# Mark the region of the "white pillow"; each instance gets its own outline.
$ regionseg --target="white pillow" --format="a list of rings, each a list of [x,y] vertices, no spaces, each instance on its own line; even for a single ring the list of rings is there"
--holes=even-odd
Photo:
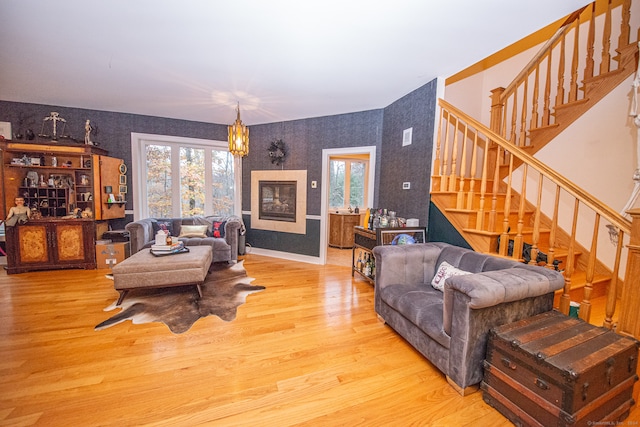
[[[464,275],[471,274],[471,272],[464,271],[457,268],[451,265],[445,261],[443,261],[438,268],[435,275],[431,281],[431,285],[436,289],[442,292],[444,289],[444,284],[446,280],[450,277],[460,275]]]
[[[206,234],[208,227],[207,225],[182,225],[180,231],[179,237],[203,237],[201,238],[207,237]]]

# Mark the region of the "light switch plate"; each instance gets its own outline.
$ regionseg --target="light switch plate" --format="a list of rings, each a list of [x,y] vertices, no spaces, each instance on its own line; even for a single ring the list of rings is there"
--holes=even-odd
[[[317,181],[311,181],[311,188],[315,189],[316,187],[317,189]]]
[[[410,189],[410,182],[403,182],[402,187],[402,188],[406,190],[406,189]]]

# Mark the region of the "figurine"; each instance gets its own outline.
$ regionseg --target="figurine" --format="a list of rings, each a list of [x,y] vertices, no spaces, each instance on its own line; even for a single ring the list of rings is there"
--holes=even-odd
[[[31,217],[31,210],[25,206],[25,199],[22,197],[16,197],[15,202],[16,206],[11,207],[5,221],[6,226],[14,226],[17,224],[23,224],[27,222]]]
[[[66,125],[66,121],[64,118],[60,117],[58,112],[51,112],[49,117],[46,117],[43,119],[42,130],[41,134],[38,136],[45,137],[50,137],[54,140],[58,140],[58,134],[57,123],[60,122],[63,124],[63,129],[60,133],[62,137],[64,132],[64,128]],[[45,135],[44,130],[45,122],[50,121],[52,122],[52,135]]]
[[[94,145],[92,141],[91,140],[91,132],[93,129],[90,123],[90,120],[87,119],[85,125],[85,144],[90,145]]]

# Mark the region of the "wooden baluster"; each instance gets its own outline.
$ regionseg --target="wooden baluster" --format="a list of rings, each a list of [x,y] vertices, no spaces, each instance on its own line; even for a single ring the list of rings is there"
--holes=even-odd
[[[459,184],[459,189],[457,195],[456,209],[464,209],[465,183],[466,178],[467,162],[467,138],[468,124],[464,122],[464,130],[462,144],[462,157],[460,165]]]
[[[492,198],[491,209],[489,214],[489,218],[488,231],[492,232],[496,232],[497,222],[497,196],[499,188],[499,178],[500,154],[501,148],[500,146],[496,146],[497,149],[495,167],[493,179]]]
[[[445,128],[444,140],[443,155],[442,172],[440,184],[440,191],[445,192],[448,188],[447,184],[448,174],[447,176],[448,168],[449,146],[449,133],[451,113],[447,111],[446,113]]]
[[[520,133],[519,138],[518,145],[522,147],[526,145],[526,120],[527,116],[526,115],[527,109],[528,81],[529,77],[527,76],[524,81],[524,89],[522,105],[521,114],[522,114],[520,128]]]
[[[523,243],[523,236],[524,220],[526,201],[526,185],[528,169],[528,165],[525,163],[522,168],[522,180],[518,213],[517,230],[516,235],[514,239],[514,258],[522,259]]]
[[[609,0],[607,6],[605,17],[602,44],[603,48],[602,51],[602,59],[600,65],[600,75],[610,72],[610,59],[611,61],[610,49],[611,41],[610,43],[611,31],[611,4],[610,0]]]
[[[441,165],[441,158],[440,160],[441,152],[441,147],[442,127],[444,126],[443,121],[444,110],[442,107],[440,110],[440,118],[438,124],[438,130],[436,142],[436,152],[433,169],[434,175],[439,177],[440,181],[444,178],[442,176]],[[436,189],[434,186],[433,190],[435,191]]]
[[[621,254],[623,246],[624,233],[622,230],[618,230],[616,253],[614,261],[614,267],[609,287],[607,293],[607,299],[605,311],[605,319],[603,323],[603,326],[609,329],[613,329],[613,316],[615,312],[617,297],[617,288],[618,284],[619,268],[621,260]]]
[[[477,172],[477,161],[478,141],[478,134],[477,130],[474,130],[474,138],[472,150],[472,154],[470,176],[470,186],[469,191],[467,195],[467,199],[466,210],[473,210],[473,201],[475,197],[476,176]]]
[[[558,106],[563,105],[564,101],[564,83],[565,61],[565,34],[563,33],[561,38],[560,45],[560,53],[558,69],[558,81],[556,99],[555,105]]]
[[[597,242],[599,230],[600,214],[596,213],[592,241],[586,273],[586,281],[584,289],[584,297],[581,303],[579,313],[580,318],[588,322],[590,318],[591,308],[591,295],[593,288],[593,282],[595,270],[597,247]]]
[[[513,93],[513,103],[512,110],[511,125],[511,129],[509,141],[510,141],[512,145],[518,145],[516,139],[517,114],[517,104],[518,106],[517,93],[518,91],[516,87]],[[511,153],[508,154],[511,156]]]
[[[485,215],[485,211],[486,191],[487,184],[488,166],[489,159],[488,155],[491,142],[487,137],[485,141],[483,152],[482,173],[481,178],[480,195],[479,206],[477,214],[476,223],[476,230],[484,230]]]
[[[507,117],[508,105],[510,97],[509,97],[505,99],[505,111],[503,115],[503,118],[501,126],[499,133],[499,135],[508,140],[507,135]]]
[[[548,126],[550,123],[550,104],[551,82],[551,49],[547,55],[547,66],[544,97],[543,107],[542,126]]]
[[[554,268],[555,254],[556,236],[558,225],[558,217],[560,194],[560,186],[556,184],[556,191],[554,203],[554,208],[551,227],[549,237],[549,249],[547,255],[547,268]]]
[[[593,77],[594,69],[594,57],[595,29],[595,1],[593,1],[591,9],[591,15],[589,23],[589,26],[586,49],[587,53],[584,76],[585,80]]]
[[[503,256],[508,256],[509,231],[510,227],[509,222],[512,188],[513,162],[514,156],[509,152],[509,169],[507,179],[507,186],[504,204],[503,232],[501,238],[499,250],[499,254]],[[516,251],[514,246],[514,251],[511,256],[515,258],[520,258],[519,254]]]
[[[622,18],[619,38],[618,41],[618,49],[625,47],[629,44],[630,34],[630,14],[631,0],[624,0],[622,7]]]
[[[571,70],[571,77],[569,95],[568,102],[572,102],[577,100],[578,96],[578,73],[579,51],[579,39],[580,17],[578,17],[575,23],[574,39],[574,43],[572,59]]]
[[[536,208],[535,212],[533,228],[532,239],[531,258],[529,264],[533,265],[537,264],[537,258],[539,251],[540,229],[541,206],[542,200],[543,182],[544,176],[539,172],[538,184],[538,188]]]
[[[530,124],[530,129],[534,129],[538,127],[538,118],[539,98],[538,100],[539,94],[539,73],[540,63],[538,62],[535,69],[535,76],[533,93],[532,106],[532,112]]]
[[[573,217],[572,228],[568,251],[566,268],[564,272],[565,282],[563,293],[560,299],[560,305],[559,310],[563,313],[567,315],[569,314],[570,302],[571,278],[574,271],[575,244],[577,224],[579,204],[579,200],[575,198],[574,212]]]
[[[458,147],[458,138],[459,132],[458,127],[459,121],[458,117],[454,117],[455,121],[455,125],[453,128],[454,135],[453,138],[453,143],[451,159],[451,168],[449,177],[449,181],[448,192],[455,192],[456,182],[457,165]]]

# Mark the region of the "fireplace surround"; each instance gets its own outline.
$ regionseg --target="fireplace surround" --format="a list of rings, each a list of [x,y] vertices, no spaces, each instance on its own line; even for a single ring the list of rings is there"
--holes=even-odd
[[[257,229],[302,234],[306,234],[306,196],[307,170],[283,170],[279,171],[251,171],[251,227]]]

